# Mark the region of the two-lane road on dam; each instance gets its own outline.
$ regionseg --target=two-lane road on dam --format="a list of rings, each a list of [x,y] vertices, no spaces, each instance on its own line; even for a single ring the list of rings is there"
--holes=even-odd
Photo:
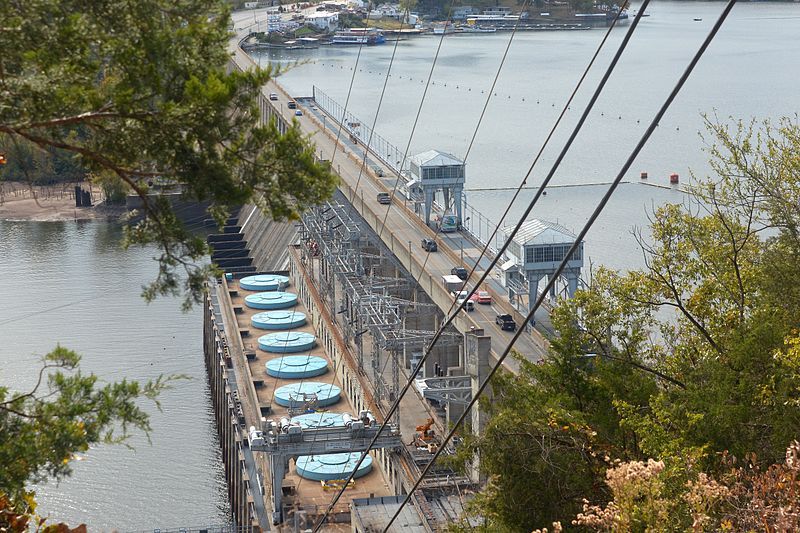
[[[303,116],[295,116],[295,111],[287,108],[288,100],[295,100],[273,79],[262,90],[262,96],[272,107],[273,113],[290,123],[295,119],[303,132],[311,137],[323,159],[331,159],[332,168],[341,178],[340,188],[347,198],[352,198],[354,207],[445,314],[450,312],[452,298],[441,282],[441,276],[449,274],[453,266],[461,265],[459,248],[453,248],[453,237],[435,236],[440,250],[429,254],[421,246],[422,238],[433,238],[435,233],[395,195],[390,205],[378,204],[376,197],[379,192],[393,192],[368,167],[362,172],[362,159],[348,149],[343,138],[337,145],[336,135],[322,124],[311,110],[302,108]],[[493,305],[476,305],[473,312],[460,312],[454,323],[459,331],[467,331],[472,327],[483,329],[486,335],[491,336],[492,354],[495,358],[502,354],[514,333],[502,330],[495,322],[497,313],[509,313],[516,317],[517,324],[521,325],[521,315],[513,309],[505,296],[487,283],[482,287],[492,294]],[[513,347],[528,360],[536,361],[542,358],[547,349],[547,342],[537,330],[523,333]],[[241,35],[230,44],[233,59],[239,68],[248,69],[256,64],[238,45]],[[509,357],[504,364],[509,370],[518,371],[518,362]],[[270,92],[278,95],[278,101],[269,101]],[[477,280],[480,272],[476,271],[472,280]]]

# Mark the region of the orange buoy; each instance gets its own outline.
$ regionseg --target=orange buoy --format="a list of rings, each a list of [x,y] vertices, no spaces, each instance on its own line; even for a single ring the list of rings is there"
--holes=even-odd
[[[670,183],[673,184],[678,184],[679,182],[679,175],[676,173],[672,173],[670,176]]]
[[[641,172],[640,175],[640,179],[644,180],[648,179],[648,173],[646,172]]]

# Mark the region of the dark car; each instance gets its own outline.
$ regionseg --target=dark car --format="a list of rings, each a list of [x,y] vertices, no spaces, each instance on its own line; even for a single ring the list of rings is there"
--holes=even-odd
[[[451,270],[451,275],[455,275],[456,276],[462,280],[467,280],[468,276],[468,271],[463,267],[453,267]]]
[[[516,331],[517,326],[513,318],[510,314],[500,314],[496,316],[496,322],[501,328],[503,330]]]
[[[377,194],[377,199],[378,203],[386,205],[391,203],[391,196],[389,193],[385,192],[381,192]]]
[[[423,249],[429,252],[435,252],[439,249],[438,248],[436,241],[432,239],[429,239],[425,238],[427,239],[422,239],[421,244]]]
[[[287,103],[287,107],[290,109],[296,109],[297,107],[297,105],[295,101],[290,101]]]

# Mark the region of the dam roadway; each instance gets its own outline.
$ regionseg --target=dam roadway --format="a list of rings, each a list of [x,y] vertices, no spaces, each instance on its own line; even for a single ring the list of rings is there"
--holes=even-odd
[[[304,134],[310,136],[323,160],[335,154],[331,169],[340,177],[340,189],[346,198],[352,199],[353,206],[445,315],[449,315],[453,300],[440,278],[449,274],[451,267],[461,265],[460,248],[469,246],[477,256],[472,244],[457,236],[437,234],[431,229],[396,195],[390,205],[380,205],[375,198],[379,192],[392,192],[392,188],[377,177],[368,166],[361,172],[363,158],[347,148],[347,134],[341,136],[337,146],[336,134],[328,129],[308,109],[298,106],[304,113],[298,117],[286,105],[289,100],[295,100],[274,79],[261,89],[259,97],[263,120],[273,116],[287,122],[296,121]],[[473,312],[460,311],[452,324],[462,333],[474,328],[482,329],[491,339],[491,354],[495,360],[501,355],[514,333],[502,330],[494,323],[497,313],[511,313],[519,326],[523,320],[521,314],[512,308],[505,295],[489,283],[490,275],[482,287],[492,295],[492,305],[476,305]],[[540,360],[546,352],[548,343],[537,330],[530,328],[515,342],[514,349],[527,359],[534,362]],[[229,45],[233,63],[240,69],[249,69],[257,64],[238,46],[245,34],[240,33]],[[435,237],[440,251],[428,254],[421,246],[421,239]],[[519,371],[519,363],[512,358],[507,358],[503,366],[514,372]],[[477,270],[468,283],[471,288],[481,273]],[[278,94],[278,101],[269,101],[269,93]]]

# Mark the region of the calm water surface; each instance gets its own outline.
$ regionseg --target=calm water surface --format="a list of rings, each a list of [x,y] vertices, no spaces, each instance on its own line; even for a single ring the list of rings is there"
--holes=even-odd
[[[140,297],[141,286],[157,274],[152,250],[134,249],[124,251],[119,248],[120,227],[102,222],[75,223],[0,222],[0,372],[0,383],[23,391],[34,384],[40,358],[58,343],[82,354],[82,371],[96,373],[103,381],[154,379],[160,375],[185,374],[193,379],[181,381],[161,396],[163,413],[149,404],[143,404],[151,414],[152,444],[139,434],[130,441],[133,451],[122,446],[96,446],[74,463],[74,476],[58,484],[50,483],[37,488],[41,511],[70,524],[88,523],[90,532],[115,529],[123,531],[228,523],[228,508],[224,478],[206,382],[202,350],[202,317],[199,309],[182,315],[179,301],[165,298],[148,305]]]
[[[103,223],[0,223],[0,382],[24,389],[33,382],[39,357],[59,342],[84,354],[83,367],[107,380],[154,378],[160,374],[183,373],[194,377],[163,394],[163,414],[152,408],[152,445],[140,436],[132,440],[135,450],[100,445],[75,464],[75,476],[59,485],[51,484],[38,488],[43,510],[71,523],[89,522],[91,529],[139,530],[225,522],[228,516],[224,482],[203,369],[200,313],[180,314],[178,301],[163,299],[148,306],[139,297],[140,286],[157,274],[152,251],[118,249],[119,229]],[[797,80],[800,64],[800,4],[740,3],[627,177],[634,182],[645,169],[653,181],[664,185],[670,172],[678,172],[685,182],[690,172],[708,173],[707,155],[698,133],[703,130],[701,113],[757,119],[793,115],[800,106]],[[553,183],[582,186],[550,189],[532,216],[559,221],[576,231],[605,188],[588,184],[611,180],[723,7],[722,3],[655,1]],[[468,161],[468,188],[517,186],[603,34],[600,30],[577,32],[517,33]],[[463,158],[510,33],[449,36],[445,39],[409,153],[438,148]],[[635,184],[623,185],[587,238],[586,251],[594,262],[625,269],[640,264],[641,257],[630,234],[632,229],[646,225],[647,211],[665,202],[685,200],[680,192]],[[400,42],[376,131],[403,150],[406,145],[438,42],[434,36]],[[314,84],[344,104],[358,48],[324,47],[317,50],[266,54],[255,57],[284,64],[305,60],[280,78],[295,95],[310,95]],[[348,109],[369,124],[373,121],[394,44],[362,49]],[[537,184],[548,169],[601,74],[595,69],[528,184]],[[510,197],[508,192],[469,192],[469,202],[496,219]],[[623,35],[624,29],[615,31],[597,65],[604,68]],[[519,201],[530,200],[530,190]]]

